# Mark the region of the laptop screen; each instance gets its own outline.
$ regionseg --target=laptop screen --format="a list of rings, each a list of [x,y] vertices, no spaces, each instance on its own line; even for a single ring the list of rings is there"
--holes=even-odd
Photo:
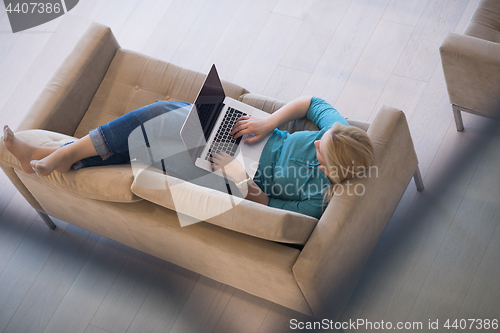
[[[184,123],[180,134],[187,150],[194,162],[201,153],[207,142],[219,115],[224,105],[223,103],[225,96],[222,85],[214,65],[213,65],[197,97],[197,98]]]
[[[208,140],[212,130],[223,107],[223,103],[225,96],[222,85],[214,65],[213,65],[203,85],[195,102],[195,106],[197,111],[199,120],[206,140]]]

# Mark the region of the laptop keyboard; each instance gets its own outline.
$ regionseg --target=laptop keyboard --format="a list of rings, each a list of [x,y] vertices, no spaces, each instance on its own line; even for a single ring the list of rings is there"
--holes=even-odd
[[[233,157],[235,155],[237,148],[241,140],[241,137],[235,140],[230,134],[231,130],[238,119],[242,116],[248,115],[229,106],[228,109],[221,123],[207,154],[205,158],[206,160],[210,161],[210,157],[212,153],[216,153],[225,152]]]

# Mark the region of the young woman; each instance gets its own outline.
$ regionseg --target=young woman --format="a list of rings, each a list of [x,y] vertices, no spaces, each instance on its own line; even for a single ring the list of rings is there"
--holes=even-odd
[[[262,139],[272,132],[263,150],[255,177],[251,180],[242,165],[230,155],[224,153],[212,155],[213,169],[222,169],[246,195],[246,199],[270,206],[294,211],[319,218],[325,207],[325,202],[332,198],[334,186],[346,179],[355,177],[358,169],[370,166],[373,154],[373,147],[369,138],[364,131],[352,126],[327,102],[317,97],[303,96],[292,101],[265,119],[243,116],[236,123],[231,133],[235,139],[247,134],[246,142],[251,143]],[[6,148],[18,159],[23,170],[28,173],[36,172],[39,176],[49,176],[54,170],[63,173],[84,167],[125,163],[130,162],[129,145],[129,136],[133,130],[159,115],[169,114],[169,128],[172,133],[178,133],[189,108],[190,103],[157,101],[157,102],[131,112],[108,123],[90,131],[88,135],[60,147],[50,148],[33,146],[17,138],[8,126],[4,127],[3,141]],[[300,131],[292,134],[277,129],[281,124],[304,117],[309,119],[320,129],[316,131]],[[165,164],[181,163],[180,168],[196,174],[199,170],[188,160],[180,158]]]

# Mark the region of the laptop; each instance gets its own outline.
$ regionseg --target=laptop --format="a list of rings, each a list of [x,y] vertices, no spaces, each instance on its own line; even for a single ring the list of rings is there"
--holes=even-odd
[[[220,176],[226,177],[220,170],[213,171],[210,159],[212,153],[227,152],[242,164],[249,176],[253,178],[257,170],[259,160],[263,149],[271,133],[256,143],[247,143],[243,141],[250,135],[245,135],[235,140],[229,134],[236,121],[242,116],[246,115],[261,118],[269,117],[268,113],[231,98],[226,97],[218,74],[214,64],[211,68],[197,97],[180,131],[180,135],[187,151],[196,166],[207,171],[212,172]]]

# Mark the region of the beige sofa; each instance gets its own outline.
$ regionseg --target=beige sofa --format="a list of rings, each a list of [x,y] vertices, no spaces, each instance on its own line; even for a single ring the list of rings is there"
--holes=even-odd
[[[142,184],[168,184],[166,174],[144,167],[135,173],[129,165],[86,168],[64,174],[56,172],[46,178],[24,173],[13,156],[0,144],[0,166],[17,188],[50,226],[54,227],[48,214],[237,288],[308,315],[337,319],[348,301],[366,262],[410,181],[414,175],[419,190],[423,189],[414,148],[404,113],[393,108],[382,106],[371,124],[349,120],[350,124],[366,129],[375,146],[373,165],[379,173],[350,182],[365,189],[364,195],[340,194],[334,196],[320,220],[300,214],[268,207],[242,199],[235,208],[202,222],[181,227],[169,189],[149,187]],[[110,29],[93,23],[39,97],[16,132],[17,136],[35,145],[55,146],[84,135],[91,129],[139,107],[161,99],[193,101],[204,79],[205,75],[120,48]],[[270,113],[277,110],[284,102],[250,93],[244,89],[228,82],[223,82],[226,94]],[[192,200],[196,206],[223,204],[227,197],[219,197],[208,189],[184,183],[185,200]],[[283,126],[290,131],[315,128],[309,120],[302,119]]]
[[[440,48],[443,69],[450,100],[454,114],[457,130],[463,131],[462,111],[483,116],[500,121],[500,0],[481,0],[463,34],[448,33]]]

